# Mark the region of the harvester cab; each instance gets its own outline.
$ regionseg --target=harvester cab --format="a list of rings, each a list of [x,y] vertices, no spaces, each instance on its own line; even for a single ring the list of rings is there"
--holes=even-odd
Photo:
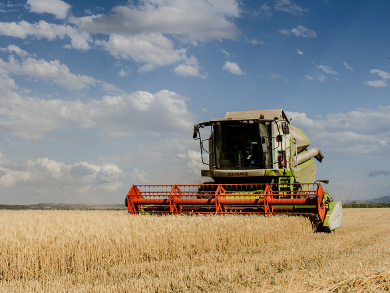
[[[285,183],[314,182],[316,167],[316,162],[311,158],[316,158],[320,163],[324,157],[319,148],[306,149],[310,146],[310,141],[300,129],[291,125],[286,115],[282,109],[274,110],[228,112],[224,118],[203,122],[194,126],[194,139],[199,140],[203,163],[210,167],[206,170],[201,170],[201,176],[210,177],[218,184],[233,183],[280,183],[279,188]],[[201,139],[201,130],[206,127],[210,127],[211,132],[206,139]]]
[[[311,142],[300,129],[291,125],[283,109],[229,112],[223,117],[194,125],[193,138],[200,141],[201,161],[209,167],[201,171],[201,175],[214,181],[201,184],[183,185],[133,185],[124,201],[130,214],[162,214],[166,213],[175,214],[261,214],[268,215],[277,214],[300,215],[309,217],[319,231],[331,231],[340,226],[342,217],[342,205],[340,201],[334,201],[319,182],[328,183],[327,179],[315,181],[316,160],[321,162],[324,156],[318,147],[308,148]],[[207,128],[210,129],[203,140],[202,136]]]

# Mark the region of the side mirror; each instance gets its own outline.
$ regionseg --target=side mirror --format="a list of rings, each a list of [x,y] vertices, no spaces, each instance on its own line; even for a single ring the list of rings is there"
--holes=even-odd
[[[329,182],[329,180],[317,180],[317,182],[322,182],[320,183],[328,184]]]
[[[198,125],[194,125],[193,136],[194,140],[195,139],[198,137],[199,127]]]

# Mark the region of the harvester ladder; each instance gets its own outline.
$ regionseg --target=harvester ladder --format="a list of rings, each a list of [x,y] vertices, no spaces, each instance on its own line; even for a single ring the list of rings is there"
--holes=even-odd
[[[291,196],[293,195],[293,191],[294,185],[291,183],[294,183],[294,177],[292,176],[280,176],[278,179],[278,187],[279,195],[283,197]]]

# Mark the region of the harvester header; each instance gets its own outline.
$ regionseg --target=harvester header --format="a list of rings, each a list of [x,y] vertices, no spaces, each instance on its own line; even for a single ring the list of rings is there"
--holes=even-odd
[[[196,213],[231,214],[291,214],[308,216],[319,230],[333,230],[340,225],[342,217],[342,207],[341,202],[333,200],[319,182],[328,183],[328,179],[315,181],[316,163],[313,159],[321,162],[325,156],[317,146],[309,149],[310,141],[300,129],[292,125],[282,108],[269,110],[228,112],[224,118],[214,119],[194,125],[193,138],[199,141],[202,161],[208,168],[201,170],[201,175],[209,180],[203,184],[197,185],[133,185],[128,194],[125,201],[130,214],[162,214],[166,213],[177,214]],[[207,130],[206,137],[202,138]]]

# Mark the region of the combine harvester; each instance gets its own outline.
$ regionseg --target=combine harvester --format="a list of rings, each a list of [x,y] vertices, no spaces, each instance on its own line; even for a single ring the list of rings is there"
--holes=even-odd
[[[125,201],[129,214],[257,214],[270,216],[276,214],[300,215],[309,217],[318,231],[331,231],[340,226],[342,218],[342,205],[340,201],[334,201],[320,183],[329,183],[328,179],[315,181],[316,163],[313,158],[321,162],[324,156],[318,147],[308,148],[311,142],[300,129],[291,125],[286,115],[282,109],[269,110],[230,112],[223,118],[200,123],[194,126],[193,138],[200,141],[201,157],[203,163],[209,166],[207,170],[201,170],[201,176],[213,178],[213,182],[189,185],[133,185],[128,193]],[[201,128],[210,127],[210,132],[205,140],[201,138]],[[209,158],[205,163],[204,156]]]

